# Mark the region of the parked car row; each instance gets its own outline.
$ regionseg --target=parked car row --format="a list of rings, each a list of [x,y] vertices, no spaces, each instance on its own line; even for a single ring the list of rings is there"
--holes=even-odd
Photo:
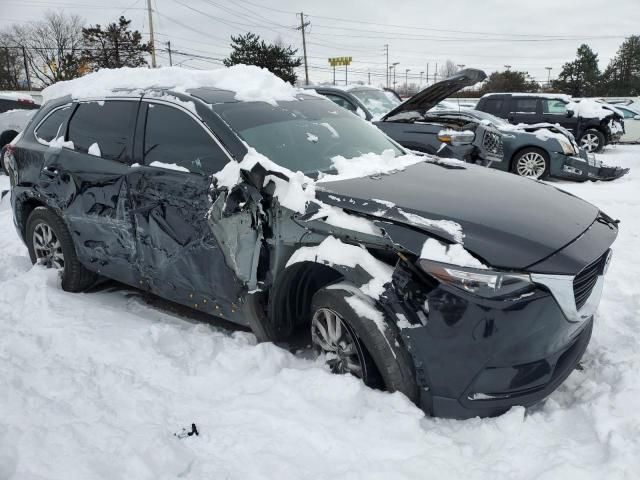
[[[313,92],[294,89],[258,68],[238,66],[210,74],[174,69],[178,76],[150,69],[139,75],[106,70],[49,89],[48,100],[9,147],[5,160],[11,183],[14,223],[33,261],[60,270],[62,289],[74,292],[89,288],[101,275],[251,328],[261,340],[280,341],[303,331],[333,372],[353,374],[371,387],[401,392],[431,415],[459,418],[500,414],[514,405],[530,406],[550,395],[576,367],[590,339],[618,222],[585,201],[546,184],[470,164],[413,154],[375,127]],[[502,155],[496,126],[470,114],[467,124],[439,139],[453,152],[461,135],[475,136],[476,147],[497,158]],[[388,122],[415,128],[423,121],[402,122],[398,117],[423,108],[482,75],[471,70],[441,84],[439,94],[423,93],[389,113]],[[257,96],[251,85],[261,82],[260,101],[246,101]]]
[[[620,138],[611,134],[608,122],[619,121],[608,117],[601,122],[572,115],[568,117],[565,105],[566,96],[545,98],[539,95],[527,97],[523,94],[490,95],[482,98],[477,109],[452,109],[456,105],[445,100],[463,88],[473,85],[485,79],[486,75],[480,70],[466,69],[423,90],[400,105],[378,100],[386,95],[375,87],[355,86],[349,89],[333,87],[313,87],[317,92],[375,124],[388,135],[406,148],[439,156],[458,159],[536,179],[552,177],[578,181],[593,180],[613,180],[626,174],[630,170],[605,165],[576,144],[574,137],[578,123],[583,127],[589,126],[581,136],[597,135],[605,138],[603,133],[591,131],[597,128],[607,129],[609,141],[616,141]],[[556,107],[558,114],[541,116],[534,113],[549,102],[561,104],[563,109]],[[520,104],[521,99],[535,111],[527,113],[504,113],[523,108]],[[508,117],[516,125],[485,111],[494,109],[499,104],[499,115]],[[386,113],[380,113],[383,108],[387,109]],[[615,112],[606,110],[614,116]]]

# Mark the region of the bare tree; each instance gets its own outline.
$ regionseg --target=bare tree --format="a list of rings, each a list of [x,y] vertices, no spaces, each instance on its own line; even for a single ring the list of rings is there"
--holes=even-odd
[[[16,47],[10,37],[6,32],[0,32],[0,89],[11,90],[16,90],[20,88],[23,77],[24,67],[23,57],[21,49]]]
[[[33,76],[46,86],[62,80],[67,80],[80,76],[82,72],[81,56],[83,44],[82,27],[83,21],[79,16],[53,12],[48,12],[43,21],[22,25],[14,25],[9,34],[16,46],[24,46],[27,53],[27,61]]]
[[[440,67],[438,73],[438,77],[441,79],[445,79],[453,75],[459,71],[459,69],[455,62],[449,59],[445,63],[445,64]]]

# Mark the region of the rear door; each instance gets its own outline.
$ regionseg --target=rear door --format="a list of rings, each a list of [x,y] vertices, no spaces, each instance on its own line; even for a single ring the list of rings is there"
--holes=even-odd
[[[140,255],[138,265],[143,286],[161,296],[207,312],[230,317],[243,287],[229,267],[208,223],[212,204],[210,196],[212,179],[211,175],[221,170],[232,159],[220,145],[215,136],[194,113],[178,105],[160,100],[143,100],[136,132],[136,155],[141,165],[136,167],[132,198],[136,230],[137,249]]]
[[[577,123],[577,119],[573,117],[567,117],[567,103],[559,99],[541,99],[542,113],[542,121],[554,124],[559,124],[563,127],[571,131],[574,131]]]
[[[540,99],[536,97],[512,96],[510,99],[510,106],[507,118],[509,122],[516,125],[521,123],[530,124],[540,123],[542,118],[541,111]]]
[[[79,259],[88,268],[109,277],[128,283],[135,283],[133,264],[135,260],[135,245],[128,193],[128,178],[132,156],[133,136],[139,101],[139,97],[113,100],[84,102],[77,103],[72,106],[73,111],[67,124],[58,125],[58,133],[53,135],[54,124],[50,132],[35,132],[57,138],[45,154],[45,160],[41,174],[41,185],[61,209],[75,244]],[[56,115],[64,116],[65,111],[61,109]]]

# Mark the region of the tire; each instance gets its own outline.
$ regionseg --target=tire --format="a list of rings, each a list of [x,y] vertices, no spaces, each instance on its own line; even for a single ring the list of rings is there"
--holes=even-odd
[[[418,388],[411,358],[407,350],[397,342],[396,335],[391,329],[391,325],[387,325],[384,334],[372,319],[363,317],[356,313],[347,299],[354,298],[358,301],[366,302],[370,304],[370,300],[363,296],[358,295],[357,290],[348,284],[338,284],[323,288],[314,295],[311,306],[311,318],[312,342],[318,350],[313,333],[314,318],[320,313],[328,311],[337,314],[356,345],[357,358],[361,362],[363,375],[359,376],[365,384],[373,388],[381,388],[391,392],[398,391],[404,394],[415,403],[418,399]],[[335,373],[348,373],[339,371]]]
[[[542,179],[547,177],[549,173],[549,154],[545,151],[541,149],[533,147],[525,148],[515,154],[511,162],[511,172],[523,177],[535,179]]]
[[[97,275],[84,267],[78,260],[73,242],[66,226],[59,216],[47,208],[37,206],[29,216],[27,221],[25,238],[27,242],[30,257],[33,264],[40,261],[52,268],[59,268],[61,272],[62,284],[62,289],[69,292],[79,292],[85,290],[95,282]],[[35,235],[37,228],[41,239],[47,240],[42,233],[47,231],[47,227],[51,233],[51,241],[47,243],[53,251],[59,251],[57,255],[51,254],[48,258],[41,248],[36,245],[37,239]],[[60,265],[59,253],[62,253],[62,265]]]
[[[579,143],[580,147],[586,149],[588,152],[593,153],[601,152],[605,148],[606,140],[604,134],[598,130],[594,129],[589,129],[584,132],[580,138]]]

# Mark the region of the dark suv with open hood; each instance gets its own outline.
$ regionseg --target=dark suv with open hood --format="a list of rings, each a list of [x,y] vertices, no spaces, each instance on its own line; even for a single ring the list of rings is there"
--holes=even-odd
[[[325,99],[291,88],[284,99],[251,100],[265,92],[231,92],[215,71],[213,87],[192,85],[205,76],[200,71],[187,88],[163,89],[146,88],[162,72],[145,71],[138,89],[119,90],[116,83],[132,77],[115,73],[113,93],[90,98],[63,96],[46,103],[10,149],[7,160],[15,225],[34,261],[60,270],[62,289],[83,291],[102,275],[202,311],[252,328],[260,339],[278,341],[303,330],[334,373],[350,373],[373,387],[402,392],[429,414],[459,418],[500,414],[514,405],[531,405],[547,397],[574,369],[588,345],[617,226],[616,222],[589,203],[547,185],[481,167],[409,154],[373,126]],[[109,72],[102,71],[68,83],[73,92],[92,91]],[[167,80],[159,77],[153,84],[167,85]]]

